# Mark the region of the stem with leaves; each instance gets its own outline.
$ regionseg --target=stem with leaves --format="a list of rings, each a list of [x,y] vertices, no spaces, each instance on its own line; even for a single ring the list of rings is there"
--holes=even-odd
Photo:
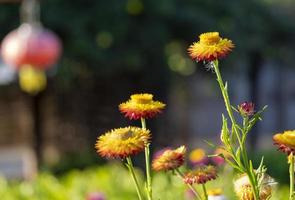
[[[145,146],[145,155],[146,171],[147,182],[146,185],[146,191],[148,199],[148,200],[152,200],[152,180],[151,175],[150,158],[150,143],[147,143]],[[143,129],[146,129],[146,122],[144,118],[141,118],[141,124]]]
[[[130,173],[134,182],[136,189],[139,200],[144,200],[142,196],[141,190],[140,189],[138,181],[134,171],[134,167],[132,161],[130,157],[127,157],[126,160],[127,161],[126,165],[129,170]]]
[[[289,169],[290,179],[290,191],[289,200],[294,200],[294,158],[293,151],[289,156],[289,161],[290,165]]]
[[[188,184],[186,184],[194,194],[197,198],[198,200],[202,200],[201,196],[200,195],[195,189],[192,185]],[[179,169],[175,169],[175,171],[174,171],[177,176],[182,180],[183,180],[184,176],[180,170]]]
[[[208,200],[208,196],[205,184],[202,184],[202,187],[204,195],[204,199],[207,200]]]
[[[224,144],[226,149],[230,154],[233,160],[234,161],[227,160],[232,167],[243,173],[246,173],[249,179],[255,198],[255,200],[259,200],[259,189],[258,178],[256,173],[253,168],[252,161],[248,159],[248,156],[246,148],[246,138],[248,133],[256,122],[260,117],[261,112],[263,112],[265,108],[261,111],[257,113],[250,119],[246,116],[243,116],[243,123],[242,127],[237,123],[233,113],[234,107],[231,105],[228,93],[228,88],[227,83],[224,84],[221,74],[219,69],[218,60],[216,60],[211,63],[213,67],[217,77],[217,81],[221,90],[227,112],[231,122],[232,127],[231,128],[231,134],[229,130],[228,130],[226,118],[223,115],[223,123],[221,139]]]

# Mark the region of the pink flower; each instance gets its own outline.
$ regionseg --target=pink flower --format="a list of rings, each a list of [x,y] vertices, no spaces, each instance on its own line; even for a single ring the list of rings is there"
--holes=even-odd
[[[106,199],[103,193],[97,192],[91,192],[87,194],[86,200],[106,200]]]
[[[255,107],[254,103],[250,102],[245,102],[241,104],[238,107],[239,112],[244,116],[252,116],[254,113],[255,112],[254,107]]]

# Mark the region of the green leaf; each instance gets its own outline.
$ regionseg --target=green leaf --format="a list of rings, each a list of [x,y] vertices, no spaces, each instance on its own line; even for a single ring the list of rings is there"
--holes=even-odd
[[[206,140],[202,140],[210,146],[210,147],[214,148],[218,147],[216,145]]]

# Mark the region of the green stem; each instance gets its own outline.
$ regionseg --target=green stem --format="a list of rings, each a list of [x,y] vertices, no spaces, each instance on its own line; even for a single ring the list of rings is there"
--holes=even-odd
[[[204,193],[205,200],[208,200],[208,196],[205,184],[202,184],[203,193]]]
[[[238,124],[237,124],[233,114],[233,112],[230,101],[227,89],[224,83],[219,69],[218,60],[214,60],[213,63],[214,70],[216,74],[217,78],[222,94],[228,114],[232,124],[234,134],[238,141],[241,153],[242,161],[242,162],[244,166],[240,166],[246,173],[247,174],[252,187],[253,192],[255,197],[255,200],[259,200],[259,189],[257,186],[256,176],[252,176],[254,172],[250,170],[250,169],[247,152],[246,153],[245,138],[241,139],[241,137],[237,128]],[[246,134],[243,130],[243,136]],[[236,163],[239,164],[241,163]]]
[[[216,72],[217,80],[218,82],[223,96],[226,108],[227,111],[233,126],[234,131],[237,138],[239,142],[240,146],[242,146],[242,142],[239,133],[238,135],[238,131],[235,125],[237,124],[235,119],[233,113],[230,102],[228,95],[227,89],[226,89],[222,78],[221,75],[220,70],[219,72],[218,60],[215,60],[213,63],[215,74]]]
[[[290,195],[289,199],[292,200],[293,200],[294,192],[294,156],[292,152],[289,156],[290,168],[289,167],[290,179]]]
[[[147,143],[145,146],[145,158],[146,168],[146,172],[147,182],[146,189],[148,200],[152,200],[152,180],[151,175],[150,158],[150,147],[149,149],[150,143]],[[141,118],[141,122],[143,130],[144,129],[146,129],[146,122],[144,118]]]
[[[139,186],[138,181],[135,174],[133,165],[132,161],[130,157],[128,157],[126,158],[127,162],[127,166],[129,170],[135,185],[137,193],[139,200],[143,200],[142,194]]]
[[[192,185],[188,184],[186,184],[194,194],[197,198],[198,200],[202,200],[200,195],[199,194]],[[184,176],[180,171],[179,169],[175,169],[175,172],[182,181],[184,177]]]

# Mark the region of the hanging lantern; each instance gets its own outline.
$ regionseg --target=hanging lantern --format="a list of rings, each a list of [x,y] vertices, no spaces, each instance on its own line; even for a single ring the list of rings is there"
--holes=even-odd
[[[21,67],[19,71],[19,82],[20,86],[23,91],[32,95],[35,95],[42,91],[46,88],[47,82],[45,71],[37,69],[30,65],[25,65]]]
[[[61,44],[59,40],[56,35],[52,32],[41,27],[37,25],[24,23],[18,29],[14,30],[7,35],[4,39],[2,43],[1,52],[3,60],[5,63],[18,69],[19,68],[24,65],[31,65],[39,69],[47,69],[56,63],[61,53]]]
[[[43,27],[40,21],[40,7],[39,0],[23,0],[21,6],[20,11],[21,21],[22,23],[19,28],[9,33],[4,39],[2,43],[1,52],[3,60],[5,63],[17,69],[24,65],[30,65],[35,68],[42,69],[47,69],[53,66],[57,61],[61,53],[61,43],[57,36],[52,32],[44,28]]]

